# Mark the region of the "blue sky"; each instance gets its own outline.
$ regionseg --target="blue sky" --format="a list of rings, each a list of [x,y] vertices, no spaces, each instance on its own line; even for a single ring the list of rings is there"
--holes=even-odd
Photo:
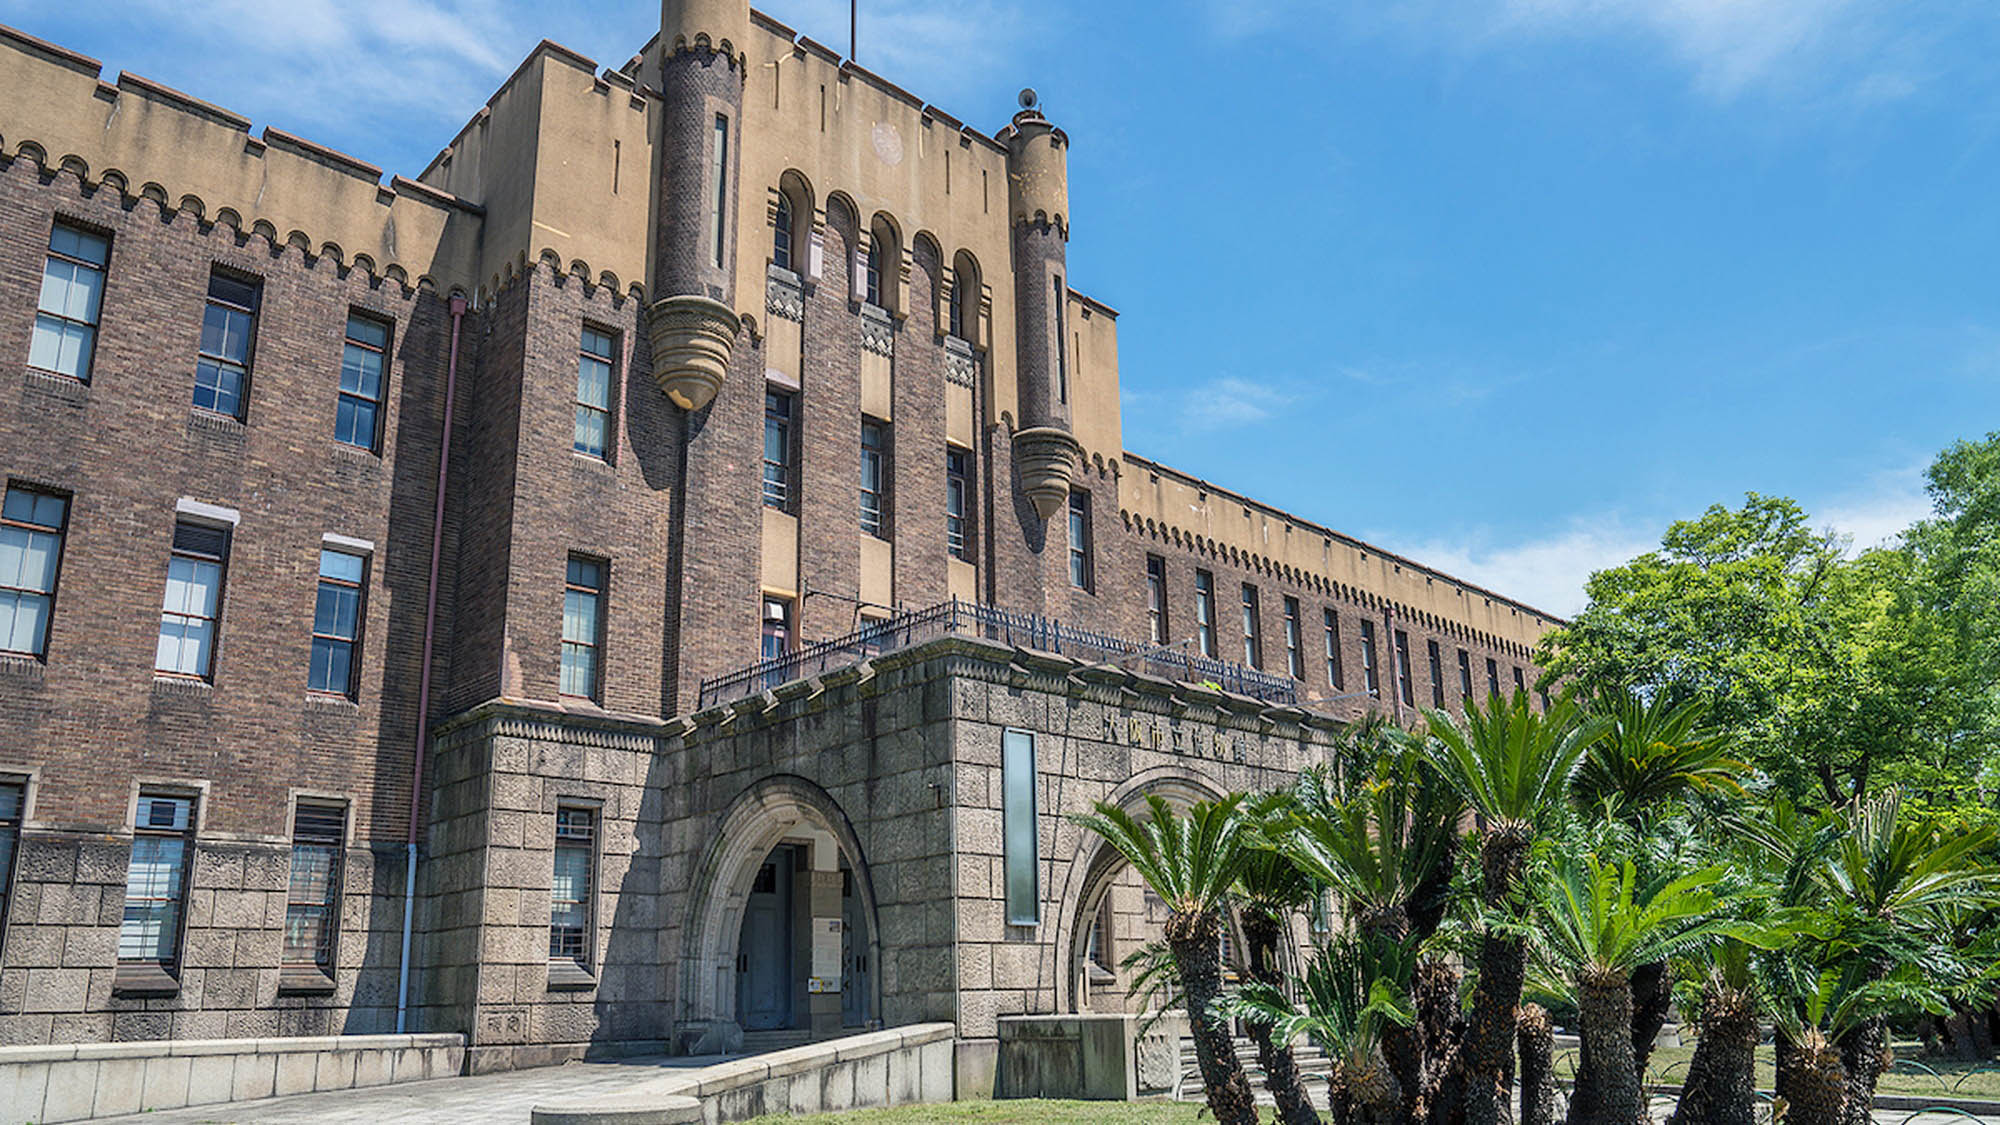
[[[1003,125],[1019,86],[1033,85],[1071,137],[1072,279],[1119,310],[1127,447],[1562,612],[1579,608],[1584,576],[1652,545],[1667,522],[1752,490],[1796,496],[1823,521],[1870,543],[1924,512],[1920,470],[1943,444],[2000,427],[2000,68],[2000,7],[1987,0],[976,0],[957,3],[862,0],[859,60],[983,129]],[[128,0],[114,22],[95,6],[0,0],[0,20],[242,112],[413,176],[539,38],[548,37],[616,66],[658,23],[651,3]],[[838,0],[768,0],[766,11],[839,49],[846,44],[846,5]]]

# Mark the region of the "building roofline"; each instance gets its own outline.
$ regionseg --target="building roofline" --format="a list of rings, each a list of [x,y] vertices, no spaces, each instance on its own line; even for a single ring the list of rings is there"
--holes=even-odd
[[[1207,492],[1224,497],[1360,550],[1364,550],[1431,577],[1450,582],[1464,589],[1528,613],[1552,626],[1568,625],[1566,618],[1427,565],[1399,553],[1295,515],[1234,490],[1126,450],[1123,456],[1126,463],[1176,477]]]

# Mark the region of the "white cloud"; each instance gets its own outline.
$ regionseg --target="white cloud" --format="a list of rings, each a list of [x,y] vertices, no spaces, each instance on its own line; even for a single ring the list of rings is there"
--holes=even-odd
[[[1835,87],[1861,103],[1911,95],[1931,73],[1926,59],[1953,38],[1952,28],[1977,17],[1977,9],[1945,0],[1384,0],[1368,5],[1312,0],[1209,0],[1210,24],[1222,36],[1238,38],[1297,28],[1301,20],[1329,12],[1345,26],[1369,34],[1388,34],[1414,43],[1474,53],[1501,49],[1526,41],[1566,39],[1631,40],[1666,56],[1687,72],[1698,91],[1725,102],[1755,87]]]
[[[1308,393],[1279,382],[1257,382],[1234,376],[1222,376],[1187,390],[1181,397],[1179,422],[1184,433],[1252,425],[1270,420],[1310,397]]]
[[[1557,531],[1512,542],[1496,542],[1483,531],[1466,540],[1409,539],[1390,532],[1370,533],[1369,539],[1416,560],[1557,615],[1572,616],[1586,605],[1585,585],[1592,572],[1620,565],[1659,546],[1659,537],[1672,520],[1700,514],[1690,511],[1640,521],[1614,512],[1578,517]],[[1848,537],[1852,551],[1887,544],[1913,522],[1930,514],[1931,506],[1924,489],[1923,462],[1873,473],[1862,486],[1838,493],[1820,504],[1802,500],[1816,527],[1827,528]]]

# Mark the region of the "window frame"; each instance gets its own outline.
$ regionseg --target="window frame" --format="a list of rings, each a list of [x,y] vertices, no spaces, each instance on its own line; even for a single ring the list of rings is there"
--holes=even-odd
[[[371,556],[357,551],[345,550],[322,543],[319,552],[320,569],[315,586],[315,606],[311,637],[311,649],[315,655],[322,640],[348,646],[347,684],[344,689],[337,690],[330,687],[313,687],[312,681],[317,661],[309,662],[308,691],[315,694],[347,699],[353,701],[358,699],[368,599],[367,595]],[[342,638],[335,634],[323,634],[319,631],[318,596],[321,590],[330,584],[340,589],[352,589],[355,594],[355,618],[352,637]],[[338,578],[330,578],[324,573],[325,555],[337,555],[356,560],[360,565],[360,578],[352,582]]]
[[[218,308],[244,315],[249,321],[245,334],[244,354],[240,363],[221,354],[206,351],[198,339],[193,409],[216,416],[246,422],[254,375],[264,282],[263,278],[218,263],[211,266],[209,283],[202,310],[202,336],[206,337],[209,309]],[[237,369],[237,407],[233,412],[201,404],[199,397],[202,390],[200,365],[207,360],[219,370]],[[253,291],[248,307],[216,296],[217,280],[248,286]],[[220,385],[213,389],[219,403]]]
[[[972,499],[972,451],[948,444],[946,450],[946,542],[948,555],[970,563],[973,559],[975,528]]]
[[[105,300],[109,287],[109,264],[114,238],[114,233],[58,216],[53,219],[44,253],[43,280],[47,278],[48,262],[52,259],[92,270],[100,275],[94,319],[81,320],[72,316],[43,309],[38,285],[34,319],[30,326],[28,367],[33,370],[86,385],[92,381]],[[33,364],[34,342],[44,316],[67,325],[78,325],[88,330],[89,354],[78,375],[56,369]],[[65,229],[76,235],[99,240],[104,244],[104,262],[98,263],[55,249],[56,232]]]
[[[1303,681],[1305,677],[1303,658],[1299,600],[1296,596],[1284,595],[1282,601],[1283,626],[1287,660],[1287,669],[1292,678]]]
[[[27,596],[42,598],[45,602],[38,649],[22,650],[10,648],[11,636],[0,636],[0,655],[19,658],[30,658],[46,662],[62,574],[63,557],[67,544],[67,529],[74,498],[69,494],[10,480],[0,487],[0,528],[17,528],[31,537],[38,534],[54,535],[55,543],[48,587],[45,591],[12,585],[12,577],[0,579],[0,591],[15,594],[17,614],[20,597]],[[4,510],[6,500],[17,491],[31,497],[52,499],[63,505],[59,523],[54,527],[7,517]],[[30,500],[31,519],[34,503]]]
[[[617,382],[622,342],[620,333],[586,321],[579,329],[577,351],[577,373],[573,403],[572,452],[607,464],[611,463],[616,441]],[[585,364],[600,363],[604,367],[605,401],[602,407],[583,401]],[[594,450],[583,443],[584,420],[586,414],[602,416],[603,446]],[[607,354],[600,354],[589,349],[594,336],[603,340]]]
[[[1471,701],[1474,696],[1473,679],[1469,651],[1459,647],[1456,651],[1460,680],[1461,696],[1462,702]]]
[[[1326,658],[1329,687],[1336,691],[1344,691],[1344,662],[1341,650],[1341,640],[1338,616],[1334,607],[1323,607],[1323,622],[1325,634]]]
[[[1002,763],[1003,905],[1006,923],[1011,926],[1038,926],[1041,920],[1039,832],[1039,787],[1036,736],[1034,731],[1010,727],[1003,730]],[[1025,816],[1026,834],[1019,831],[1018,817]],[[1027,774],[1024,787],[1018,776],[1024,765]],[[1017,876],[1026,880],[1025,888],[1017,886]],[[1025,890],[1027,901],[1023,902],[1020,893]]]
[[[797,458],[796,393],[767,384],[765,397],[762,496],[763,506],[786,512],[792,512],[796,491],[793,487]],[[779,428],[782,461],[773,461],[770,456],[773,425]]]
[[[4,804],[0,804],[0,953],[4,953],[5,935],[8,931],[15,883],[14,873],[18,863],[21,832],[29,811],[32,785],[36,779],[33,775],[14,772],[0,772],[0,790],[19,790],[12,816],[6,815]]]
[[[892,536],[890,493],[893,467],[893,442],[889,423],[864,415],[861,420],[860,437],[860,492],[859,515],[861,532],[888,541]],[[877,487],[871,489],[867,484],[872,458]],[[875,440],[870,444],[871,434]]]
[[[566,797],[558,799],[553,813],[554,829],[550,885],[551,909],[548,964],[552,974],[577,974],[587,980],[594,979],[598,930],[598,904],[601,876],[603,810],[601,802]],[[556,889],[561,857],[566,849],[585,854],[585,886],[581,898],[558,899]],[[560,903],[572,904],[581,918],[581,926],[561,927],[563,931],[574,930],[575,953],[567,952],[558,946],[571,940],[573,935],[558,930],[557,910]],[[586,817],[588,837],[579,844],[571,837],[564,837],[565,815]]]
[[[568,599],[572,592],[593,597],[593,635],[590,641],[573,641],[565,635],[561,637],[558,670],[558,694],[561,698],[586,700],[595,703],[601,701],[604,679],[606,623],[610,566],[608,560],[574,552],[566,555],[565,568],[563,613],[566,626]],[[585,695],[566,691],[565,673],[572,650],[589,650],[591,682]],[[596,587],[585,586],[570,576],[573,563],[597,568]]]
[[[1197,646],[1202,656],[1211,659],[1219,659],[1219,641],[1215,615],[1215,596],[1213,573],[1207,570],[1196,569],[1194,587],[1197,629]]]
[[[1375,634],[1375,622],[1363,616],[1359,621],[1361,652],[1363,664],[1364,687],[1369,697],[1377,700],[1381,699],[1380,686],[1379,651]]]
[[[130,820],[132,840],[129,852],[114,981],[114,989],[148,991],[177,989],[180,970],[184,962],[189,890],[196,860],[204,794],[178,785],[139,785]],[[125,956],[125,928],[132,921],[134,868],[139,859],[139,842],[143,839],[173,839],[182,844],[178,877],[170,898],[139,899],[143,901],[164,901],[173,903],[172,936],[169,940],[170,958]],[[140,823],[140,815],[154,799],[187,802],[186,824],[180,828],[166,828]]]
[[[343,874],[350,831],[351,804],[344,799],[300,795],[293,801],[291,847],[286,896],[286,923],[281,935],[281,990],[318,984],[313,975],[323,976],[325,985],[330,986],[338,961],[344,888]],[[317,901],[299,895],[300,853],[305,848],[325,848],[331,851],[324,891]],[[293,922],[302,910],[325,910],[323,930],[311,961],[294,958]],[[308,810],[331,814],[335,825],[332,835],[308,839],[304,832],[303,818]]]
[[[1094,592],[1094,551],[1090,496],[1087,490],[1074,489],[1069,492],[1067,503],[1068,565],[1070,584],[1072,588],[1086,592]]]
[[[1489,698],[1496,698],[1500,697],[1500,683],[1497,659],[1489,657],[1485,660],[1489,687]]]
[[[159,667],[157,635],[154,676],[213,682],[220,649],[220,621],[225,612],[230,557],[233,552],[234,528],[181,517],[175,520],[173,541],[170,545],[168,573],[163,588],[163,599],[158,625],[163,628],[169,615],[185,619],[208,621],[210,629],[207,663],[201,670],[192,672]],[[212,563],[216,567],[214,616],[208,617],[168,609],[165,602],[167,585],[171,583],[173,559],[186,559],[196,563]],[[212,555],[181,547],[179,541],[182,527],[211,531],[222,535],[220,554]]]
[[[793,236],[795,219],[790,198],[781,185],[777,192],[777,200],[774,208],[772,225],[773,237],[771,264],[780,269],[792,271],[794,255]]]
[[[377,454],[381,452],[385,422],[391,359],[394,342],[394,323],[387,318],[366,310],[350,308],[342,341],[342,379],[337,382],[335,441],[339,444]],[[374,399],[347,390],[344,384],[346,351],[351,347],[377,355],[380,366],[377,372],[377,395]],[[341,436],[339,429],[339,406],[350,400],[366,404],[372,415],[368,444],[363,445]],[[372,324],[383,331],[383,342],[379,347],[354,336],[354,325],[357,320]]]
[[[1522,667],[1515,664],[1512,668],[1512,676],[1516,693],[1524,694],[1528,690]]]
[[[1148,605],[1148,620],[1151,643],[1157,646],[1171,643],[1166,566],[1165,557],[1155,554],[1146,554],[1146,574]]]
[[[1414,706],[1414,686],[1409,641],[1407,630],[1398,629],[1394,631],[1394,643],[1398,697],[1404,706]]]
[[[1252,583],[1243,582],[1241,588],[1245,664],[1250,668],[1262,670],[1261,611],[1259,591]]]
[[[1441,709],[1445,706],[1445,694],[1441,648],[1436,638],[1427,638],[1427,656],[1429,667],[1433,707]]]
[[[717,112],[714,116],[709,171],[709,202],[711,209],[711,235],[713,240],[711,263],[714,268],[721,269],[725,266],[728,211],[728,175],[730,118],[726,113]]]

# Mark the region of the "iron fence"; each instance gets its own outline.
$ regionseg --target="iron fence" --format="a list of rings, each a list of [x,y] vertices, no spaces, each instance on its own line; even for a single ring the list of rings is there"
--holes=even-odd
[[[968,636],[1105,663],[1116,663],[1160,678],[1203,684],[1272,703],[1297,703],[1296,684],[1289,678],[1184,651],[1182,646],[1145,646],[1103,633],[1077,628],[1043,615],[1006,610],[954,598],[919,610],[900,613],[838,638],[811,644],[718,678],[702,681],[698,705],[703,708],[737,699],[879,655],[948,636]]]

